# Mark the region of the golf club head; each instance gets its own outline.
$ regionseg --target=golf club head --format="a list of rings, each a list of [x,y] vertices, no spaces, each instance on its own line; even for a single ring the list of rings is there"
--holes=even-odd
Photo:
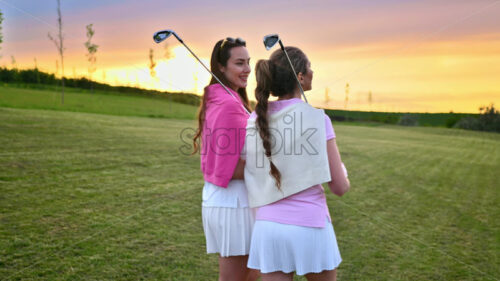
[[[170,30],[161,30],[163,31],[159,31],[155,33],[154,32],[153,38],[156,43],[159,43],[163,41],[168,38],[168,37],[174,33],[174,31]]]
[[[277,43],[279,43],[281,48],[285,55],[288,61],[292,71],[296,79],[304,100],[308,103],[307,99],[305,95],[299,80],[292,63],[284,46],[281,40],[280,39],[278,34],[270,34],[265,36],[264,37],[263,42],[266,49],[266,50],[270,50]]]
[[[278,34],[270,34],[265,36],[264,37],[263,42],[266,49],[267,50],[269,50],[274,47],[274,46],[279,40],[280,39]]]

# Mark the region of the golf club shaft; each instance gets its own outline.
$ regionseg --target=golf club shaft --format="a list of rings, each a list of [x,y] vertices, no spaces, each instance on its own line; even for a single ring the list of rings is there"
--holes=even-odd
[[[308,102],[308,101],[305,95],[302,87],[294,68],[290,59],[285,49],[281,40],[282,39],[279,39],[279,43],[281,47],[281,48],[285,54],[291,67],[298,84],[301,92],[306,102],[307,104]]]
[[[229,90],[219,79],[215,74],[210,71],[207,67],[185,43],[176,36],[176,37],[186,48],[200,63],[217,81],[231,96],[237,100],[238,100]],[[242,104],[242,106],[247,113],[247,114],[251,114],[250,113]],[[175,36],[175,33],[174,34]]]

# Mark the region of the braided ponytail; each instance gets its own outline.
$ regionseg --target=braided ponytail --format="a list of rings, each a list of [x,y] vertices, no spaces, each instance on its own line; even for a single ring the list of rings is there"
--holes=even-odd
[[[259,60],[256,65],[256,71],[257,86],[255,90],[255,95],[257,102],[255,109],[257,116],[256,123],[258,128],[259,134],[262,139],[265,153],[269,160],[271,169],[269,174],[275,179],[278,190],[281,190],[281,174],[272,161],[271,156],[271,137],[268,120],[268,100],[270,95],[278,97],[283,97],[292,94],[298,87],[294,73],[290,69],[288,60],[282,51],[279,49],[273,52],[269,60]],[[297,73],[307,73],[307,66],[308,60],[304,53],[299,48],[287,46],[285,48]]]
[[[262,139],[266,157],[270,160],[270,175],[275,179],[277,187],[280,191],[281,187],[281,173],[273,163],[271,157],[271,137],[269,128],[267,110],[268,112],[268,100],[271,92],[272,80],[271,68],[273,64],[268,60],[259,60],[256,65],[256,74],[257,86],[255,90],[255,96],[257,100],[257,104],[255,109],[257,116],[256,122],[258,128],[259,134]]]

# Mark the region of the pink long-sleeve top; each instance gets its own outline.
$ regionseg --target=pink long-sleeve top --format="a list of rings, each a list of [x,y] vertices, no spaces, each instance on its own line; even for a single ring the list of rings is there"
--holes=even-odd
[[[307,189],[278,201],[258,208],[256,215],[256,220],[263,220],[295,225],[313,227],[325,227],[326,220],[331,221],[329,210],[326,202],[326,198],[324,188],[319,184],[310,187]],[[303,101],[297,97],[292,99],[269,102],[268,109],[268,114],[272,114],[292,105]],[[325,119],[326,139],[328,140],[336,137],[329,117],[325,113]],[[253,112],[250,117],[254,119],[258,116]]]
[[[245,110],[238,93],[230,89],[236,99],[229,94],[219,83],[210,85],[205,88],[206,107],[205,112],[205,119],[202,133],[201,158],[201,169],[205,181],[209,182],[217,186],[226,188],[233,175],[244,145],[247,120],[249,116]]]

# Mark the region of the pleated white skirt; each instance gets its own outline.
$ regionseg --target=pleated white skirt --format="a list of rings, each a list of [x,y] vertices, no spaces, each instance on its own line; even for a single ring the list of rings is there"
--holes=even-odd
[[[278,223],[269,221],[257,220],[254,225],[248,263],[247,267],[259,270],[263,273],[267,273],[279,271],[286,273],[294,272],[298,275],[304,275],[308,273],[316,273],[337,268],[342,261],[338,247],[334,230],[332,225],[329,221],[323,228],[308,227]]]
[[[254,214],[252,209],[247,207],[239,208],[217,207],[202,207],[202,217],[204,233],[205,233],[207,253],[218,253],[223,257],[245,255],[249,254],[252,231],[254,223]]]

